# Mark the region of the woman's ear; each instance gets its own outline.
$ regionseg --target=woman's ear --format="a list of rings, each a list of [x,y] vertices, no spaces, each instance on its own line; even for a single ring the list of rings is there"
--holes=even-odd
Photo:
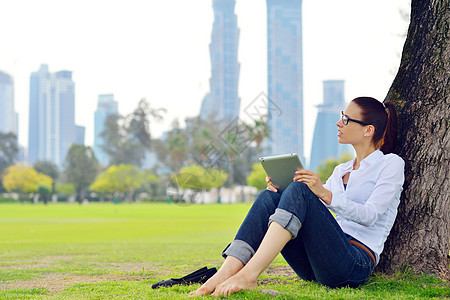
[[[375,131],[375,127],[372,125],[369,125],[365,126],[365,131],[364,136],[366,136],[370,137],[374,135]]]

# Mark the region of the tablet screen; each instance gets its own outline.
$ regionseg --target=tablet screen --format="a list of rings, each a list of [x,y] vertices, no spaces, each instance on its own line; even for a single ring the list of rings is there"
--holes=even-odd
[[[292,152],[291,154],[287,154],[279,155],[264,157],[259,158],[260,161],[268,177],[270,177],[273,185],[278,187],[278,192],[283,192],[286,187],[292,182],[295,175],[295,171],[299,169],[303,169],[303,166],[297,154]]]

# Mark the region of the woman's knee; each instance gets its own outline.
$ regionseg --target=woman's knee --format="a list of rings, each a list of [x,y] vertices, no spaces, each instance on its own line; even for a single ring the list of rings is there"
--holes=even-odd
[[[306,184],[301,182],[291,182],[282,195],[282,207],[297,208],[304,205],[309,205],[309,203],[317,201],[317,196],[315,196]]]
[[[295,181],[291,183],[290,183],[286,190],[284,192],[292,193],[297,195],[310,196],[315,196],[310,189],[306,183]]]
[[[269,190],[264,190],[260,192],[255,200],[255,205],[256,203],[260,205],[271,206],[277,207],[281,196],[280,194],[273,192]]]

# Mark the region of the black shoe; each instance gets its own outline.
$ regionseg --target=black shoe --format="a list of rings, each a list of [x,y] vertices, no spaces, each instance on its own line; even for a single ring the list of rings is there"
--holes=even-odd
[[[212,268],[208,269],[207,267],[204,267],[187,275],[181,278],[172,278],[167,280],[161,281],[152,285],[153,289],[161,287],[169,287],[175,285],[179,285],[183,284],[188,285],[194,283],[204,283],[217,272],[216,268]]]

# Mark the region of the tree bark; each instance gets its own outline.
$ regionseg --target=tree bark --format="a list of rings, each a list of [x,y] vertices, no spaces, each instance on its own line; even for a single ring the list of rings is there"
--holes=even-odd
[[[385,101],[392,101],[396,104],[399,114],[399,144],[398,153],[405,161],[405,183],[396,221],[385,246],[378,269],[384,272],[391,273],[410,268],[414,271],[437,275],[449,279],[450,214],[449,189],[450,165],[449,161],[450,149],[449,134],[450,108],[450,0],[412,0],[411,9],[411,19],[399,69]]]

